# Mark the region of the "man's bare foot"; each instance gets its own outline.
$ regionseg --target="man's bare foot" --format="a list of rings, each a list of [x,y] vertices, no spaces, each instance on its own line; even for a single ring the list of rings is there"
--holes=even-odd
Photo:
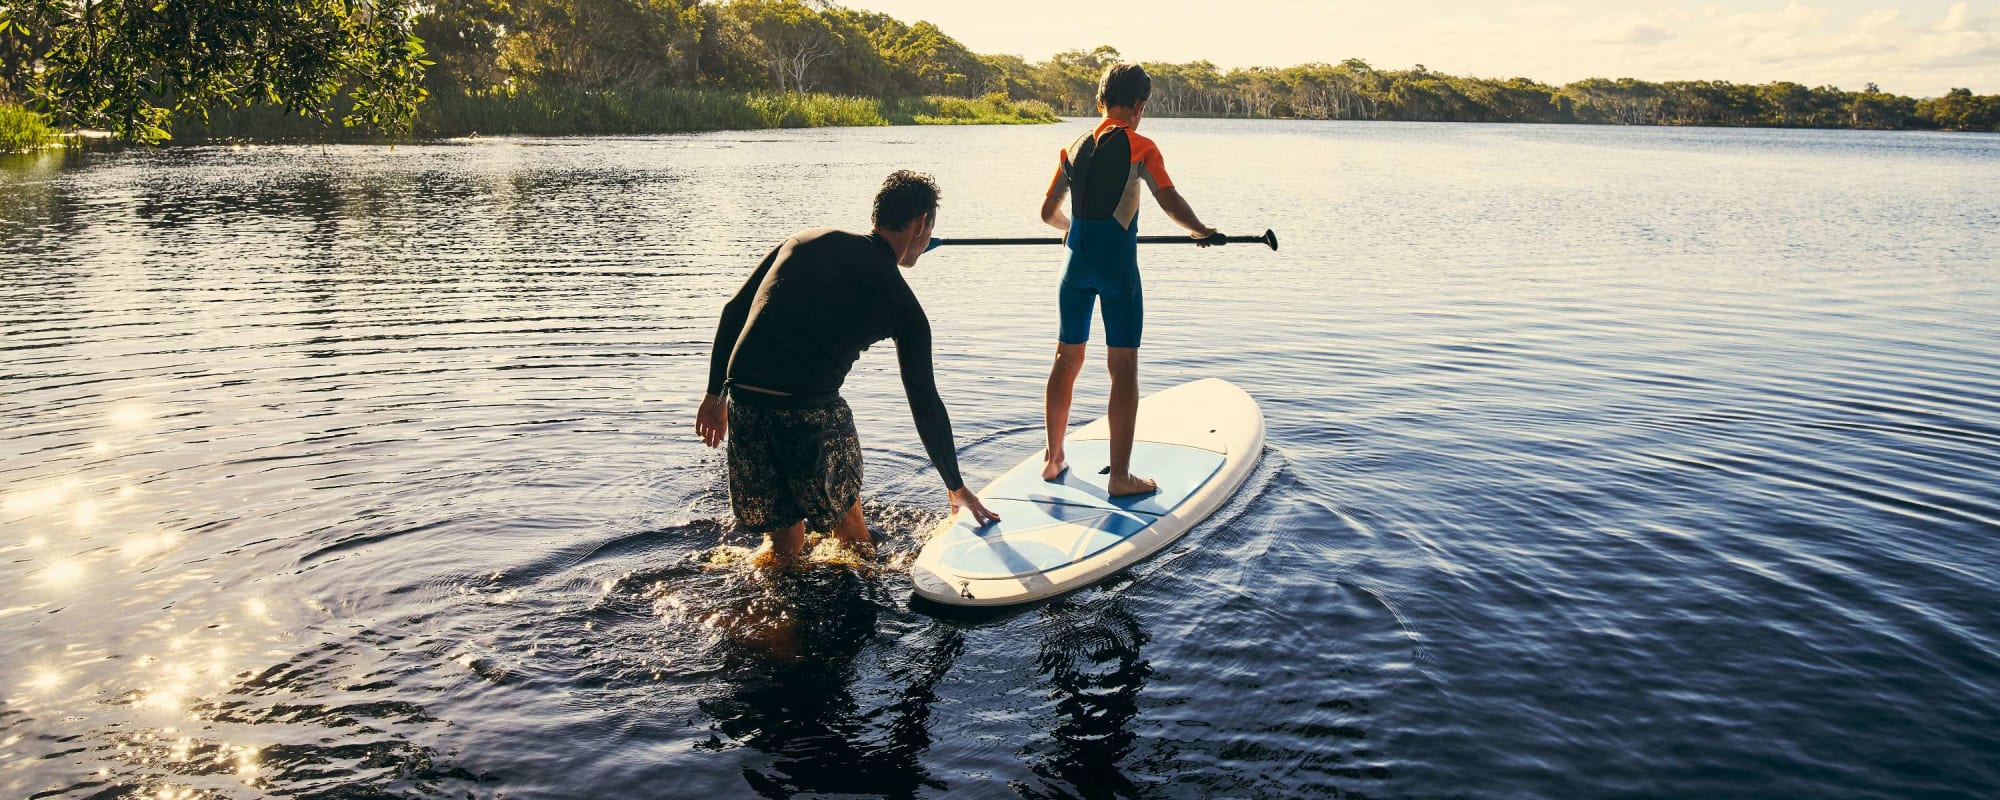
[[[799,554],[783,552],[767,544],[756,549],[751,555],[749,561],[751,568],[762,571],[779,571],[789,569],[796,565],[799,559]]]
[[[1129,474],[1121,476],[1112,476],[1108,482],[1107,490],[1110,496],[1115,497],[1130,496],[1148,494],[1158,490],[1157,482],[1152,479],[1134,476]]]
[[[859,538],[836,534],[834,540],[842,547],[858,555],[872,560],[876,554],[875,544],[872,537],[859,537]]]
[[[1044,481],[1051,482],[1058,480],[1068,468],[1065,458],[1057,457],[1052,459],[1045,459],[1045,464],[1041,476]]]

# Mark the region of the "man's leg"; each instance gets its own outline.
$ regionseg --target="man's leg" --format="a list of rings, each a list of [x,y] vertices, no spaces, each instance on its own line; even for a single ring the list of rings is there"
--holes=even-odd
[[[1073,388],[1083,366],[1086,344],[1082,343],[1072,344],[1059,342],[1057,353],[1048,381],[1045,393],[1045,422],[1047,430],[1047,446],[1042,477],[1046,481],[1056,480],[1067,467],[1064,448],[1064,442],[1073,396]]]
[[[1138,348],[1134,347],[1108,347],[1107,352],[1111,383],[1109,414],[1111,431],[1109,493],[1114,496],[1149,493],[1158,489],[1155,480],[1130,475],[1130,459],[1135,433],[1138,402],[1137,369]]]
[[[726,449],[732,510],[741,529],[754,530],[784,524],[763,534],[763,543],[752,556],[752,565],[762,568],[778,567],[793,562],[803,550],[804,523],[794,503],[788,498],[782,467],[772,440],[783,433],[776,412],[754,406],[744,406],[731,399],[729,408],[731,424]]]
[[[873,538],[866,525],[859,502],[855,501],[835,526],[834,534],[838,540],[848,544],[872,544]]]
[[[805,526],[803,520],[788,527],[766,533],[762,544],[751,556],[751,566],[761,569],[774,569],[783,568],[796,563],[802,554],[805,530]]]

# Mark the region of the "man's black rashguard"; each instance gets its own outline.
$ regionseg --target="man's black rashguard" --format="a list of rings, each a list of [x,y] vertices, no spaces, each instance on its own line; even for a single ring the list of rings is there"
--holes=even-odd
[[[862,350],[886,338],[895,340],[901,377],[917,428],[927,452],[949,491],[962,488],[947,410],[937,392],[931,359],[931,332],[927,316],[902,275],[893,248],[881,238],[824,228],[799,232],[771,252],[724,309],[712,352],[707,392],[719,396],[727,386],[740,387],[733,397],[757,397],[759,404],[807,406],[832,402]],[[785,394],[758,396],[741,386]]]

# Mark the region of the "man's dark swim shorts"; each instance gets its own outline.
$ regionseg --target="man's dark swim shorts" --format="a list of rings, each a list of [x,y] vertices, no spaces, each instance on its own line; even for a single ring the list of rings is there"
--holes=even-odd
[[[732,507],[740,529],[752,533],[770,533],[804,520],[810,530],[829,533],[858,499],[863,476],[862,455],[850,408],[838,396],[827,402],[797,408],[794,398],[769,396],[732,388],[730,392],[727,454]]]

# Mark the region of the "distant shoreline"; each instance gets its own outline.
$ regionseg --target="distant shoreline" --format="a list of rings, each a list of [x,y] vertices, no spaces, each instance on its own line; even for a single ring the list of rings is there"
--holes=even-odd
[[[1047,104],[998,97],[970,98],[947,97],[876,98],[794,93],[752,93],[668,88],[606,92],[543,90],[528,92],[488,92],[433,96],[423,105],[411,137],[391,138],[261,106],[213,111],[208,118],[177,119],[170,144],[432,141],[477,136],[641,135],[745,130],[916,125],[1007,125],[1056,123],[1060,119]],[[0,137],[0,152],[24,152],[89,137],[88,132],[59,130],[38,114],[0,102],[0,134],[17,129],[19,134]]]
[[[410,140],[433,140],[482,136],[635,135],[833,127],[864,127],[906,125],[984,125],[1051,124],[1060,120],[1051,107],[1036,101],[1018,101],[999,96],[964,98],[943,96],[883,98],[794,93],[757,93],[669,88],[590,92],[560,89],[443,93],[430,97],[420,109]],[[175,123],[175,141],[389,141],[381,136],[341,128],[267,107],[256,107],[213,114],[209,120],[180,120]]]
[[[341,143],[382,144],[509,136],[621,136],[844,127],[1050,124],[1092,117],[1058,113],[1040,101],[1016,101],[994,96],[972,99],[940,96],[890,99],[795,93],[758,94],[699,90],[664,89],[612,93],[548,92],[431,99],[411,136],[393,139],[263,107],[218,111],[207,120],[178,120],[171,145]],[[1819,124],[1735,124],[1564,120],[1360,119],[1184,113],[1150,114],[1149,118],[1297,122],[1364,122],[1471,125],[1501,124],[1606,128],[1845,131],[1893,133],[1939,133],[2000,134],[1996,131],[1908,127],[1882,128]],[[31,131],[11,139],[0,138],[0,153],[70,146],[96,141],[125,146],[102,132],[61,130],[47,124],[45,119],[0,102],[0,119]]]

